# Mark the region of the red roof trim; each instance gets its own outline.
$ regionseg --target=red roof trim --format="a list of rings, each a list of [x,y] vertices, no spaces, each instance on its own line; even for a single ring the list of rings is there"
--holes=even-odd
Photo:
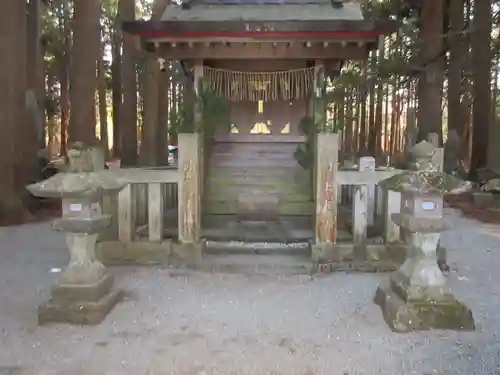
[[[213,31],[201,32],[195,31],[174,33],[176,32],[157,30],[136,30],[133,34],[146,38],[154,39],[155,38],[170,38],[183,39],[204,38],[208,39],[213,38],[270,38],[285,39],[289,38],[298,39],[326,39],[331,38],[338,39],[347,38],[345,39],[356,38],[375,38],[387,33],[375,30],[367,31],[306,31],[294,32],[246,31],[239,32],[231,31]]]

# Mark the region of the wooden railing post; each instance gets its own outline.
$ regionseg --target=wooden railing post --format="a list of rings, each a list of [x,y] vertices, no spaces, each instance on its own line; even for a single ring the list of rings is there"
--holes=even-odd
[[[135,190],[135,185],[128,183],[118,194],[118,237],[121,242],[131,242],[135,239],[136,229],[136,213]]]
[[[384,242],[388,244],[400,241],[400,230],[399,226],[395,224],[392,220],[392,214],[401,212],[401,193],[396,191],[389,190],[385,188],[384,189]]]
[[[148,187],[148,230],[149,240],[153,242],[161,242],[164,237],[164,193],[163,184],[159,183],[151,183]]]

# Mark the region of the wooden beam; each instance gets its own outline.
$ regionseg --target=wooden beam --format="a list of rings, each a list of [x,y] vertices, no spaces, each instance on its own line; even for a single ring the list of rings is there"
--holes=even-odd
[[[171,35],[172,36],[187,37],[194,34],[229,36],[236,33],[240,36],[244,35],[274,35],[290,33],[309,35],[314,33],[341,37],[355,34],[359,37],[370,37],[393,33],[400,27],[400,22],[393,20],[378,19],[372,20],[347,20],[343,19],[337,20],[328,19],[318,20],[265,20],[257,20],[245,19],[245,13],[236,20],[198,20],[194,22],[187,18],[183,20],[163,20],[159,22],[145,21],[129,21],[122,24],[123,30],[127,33],[152,38]]]
[[[191,47],[186,43],[178,44],[162,43],[155,53],[166,59],[265,59],[287,58],[290,59],[347,59],[354,60],[365,59],[368,55],[368,45],[360,47],[356,44],[347,44],[343,46],[339,43],[331,43],[326,46],[322,43],[313,43],[308,47],[301,43],[296,43],[292,45],[285,43],[232,43],[228,46],[217,43],[208,46],[204,44],[196,44]]]

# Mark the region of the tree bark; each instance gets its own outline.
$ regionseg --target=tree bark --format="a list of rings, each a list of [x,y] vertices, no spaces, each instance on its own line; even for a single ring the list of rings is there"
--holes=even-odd
[[[160,104],[159,100],[160,78],[160,66],[156,57],[148,55],[146,59],[144,77],[144,94],[143,98],[144,108],[144,112],[141,141],[140,154],[141,165],[156,166],[161,162],[157,159],[158,152],[157,148],[158,138],[158,134],[160,129],[159,120],[159,108]],[[155,0],[152,13],[152,21],[159,21],[167,4],[167,0]]]
[[[124,166],[134,166],[137,162],[137,122],[138,118],[137,109],[137,83],[135,57],[135,50],[136,46],[135,37],[129,34],[123,34],[123,41],[122,69],[123,99],[123,103],[120,115],[121,163]],[[121,19],[131,21],[135,19],[135,0],[120,0],[119,6]]]
[[[424,1],[421,15],[422,19],[421,38],[422,51],[421,55],[424,68],[420,76],[419,85],[418,131],[417,142],[427,139],[428,133],[435,133],[439,134],[442,143],[442,114],[441,110],[442,96],[442,91],[444,71],[443,66],[444,62],[443,51],[443,0],[435,0],[431,1]]]
[[[44,56],[42,42],[41,38],[42,34],[42,5],[41,0],[30,0],[28,5],[27,40],[27,59],[28,65],[27,78],[28,82],[27,87],[29,96],[32,96],[33,100],[28,100],[29,117],[38,134],[38,147],[42,149],[45,148],[45,107],[44,109],[45,89]]]
[[[96,70],[100,47],[100,1],[96,0],[74,0],[73,37],[72,56],[72,60],[70,68],[70,95],[71,109],[69,129],[69,138],[70,142],[80,141],[89,144],[94,144],[96,141],[95,130],[96,121],[95,114],[95,98],[97,79]]]
[[[467,52],[464,46],[463,37],[460,33],[464,26],[464,17],[463,13],[464,7],[464,0],[450,0],[449,12],[450,18],[450,29],[449,46],[450,50],[448,76],[448,131],[454,130],[460,135],[464,134],[465,122],[463,117],[463,113],[461,101],[462,89],[462,74],[464,66],[464,57]]]
[[[366,62],[363,62],[362,73],[362,78],[360,90],[360,114],[359,137],[358,154],[360,155],[365,153],[367,145],[366,144],[366,103],[367,99],[366,74]]]
[[[122,42],[122,35],[120,23],[120,13],[118,9],[112,39],[112,100],[113,124],[113,157],[119,158],[121,154],[121,140],[120,119],[123,101],[122,94],[123,87],[122,86],[122,56],[121,52]]]
[[[2,88],[0,102],[0,123],[2,127],[2,135],[0,139],[0,219],[21,220],[23,213],[23,207],[20,195],[25,191],[24,186],[30,181],[32,168],[37,160],[31,158],[36,155],[36,151],[26,146],[36,142],[36,131],[27,120],[26,101],[26,79],[27,75],[26,48],[22,48],[26,42],[26,2],[17,0],[3,0],[0,15],[0,62],[0,87]]]
[[[368,155],[375,156],[376,152],[377,140],[376,130],[375,115],[375,84],[374,77],[370,77],[369,80],[370,84],[369,89],[369,115],[368,122],[369,126],[368,139]],[[370,64],[371,66],[370,71],[374,70],[372,66],[374,57],[372,57]],[[366,156],[365,154],[361,156]]]
[[[377,86],[376,94],[376,98],[375,123],[375,133],[371,136],[375,137],[375,146],[374,153],[371,155],[376,158],[382,153],[383,126],[382,122],[383,116],[383,100],[384,96],[383,83],[379,82]],[[385,41],[383,37],[380,36],[378,46],[379,49],[378,54],[378,64],[383,64],[385,53]]]
[[[471,166],[471,172],[474,173],[477,169],[486,167],[488,154],[488,140],[490,128],[489,126],[490,120],[491,93],[490,80],[492,55],[490,46],[491,38],[491,25],[492,21],[491,2],[488,0],[475,1],[472,40],[471,44],[472,50],[473,80],[473,126],[472,143]],[[495,144],[491,144],[491,147],[499,147]]]
[[[69,71],[71,47],[71,31],[69,25],[69,6],[67,0],[60,0],[60,24],[59,28],[61,41],[62,41],[61,54],[59,57],[59,71],[60,93],[61,127],[60,125],[60,156],[66,156],[68,135],[70,109],[69,94]]]
[[[107,160],[109,153],[108,125],[107,95],[106,74],[104,60],[104,45],[102,45],[98,68],[98,88],[99,110],[100,135],[101,143],[105,153],[105,157]]]

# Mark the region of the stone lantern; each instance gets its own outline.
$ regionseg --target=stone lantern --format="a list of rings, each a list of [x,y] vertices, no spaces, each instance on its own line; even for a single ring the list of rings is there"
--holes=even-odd
[[[66,233],[67,242],[70,252],[70,262],[60,275],[57,284],[52,288],[50,300],[40,306],[38,313],[39,323],[50,322],[66,322],[76,324],[96,324],[102,321],[120,298],[121,292],[112,290],[113,278],[97,258],[95,252],[96,241],[100,231],[109,226],[112,219],[110,215],[103,215],[100,202],[104,193],[118,192],[124,186],[104,169],[104,160],[97,149],[77,143],[68,150],[69,165],[66,173],[60,173],[46,180],[26,187],[36,197],[62,198],[62,218],[55,220],[52,228]]]
[[[402,205],[401,212],[392,215],[392,219],[401,229],[408,248],[407,259],[401,267],[390,276],[390,281],[378,287],[374,301],[381,307],[384,318],[393,331],[406,332],[434,328],[441,329],[474,330],[475,326],[472,314],[469,308],[455,298],[447,284],[446,279],[437,265],[436,249],[440,238],[440,233],[451,226],[443,219],[443,193],[460,193],[468,190],[472,187],[471,183],[442,172],[438,172],[438,168],[431,162],[434,147],[425,140],[414,147],[412,153],[415,171],[407,171],[383,181],[385,188],[402,192]]]

